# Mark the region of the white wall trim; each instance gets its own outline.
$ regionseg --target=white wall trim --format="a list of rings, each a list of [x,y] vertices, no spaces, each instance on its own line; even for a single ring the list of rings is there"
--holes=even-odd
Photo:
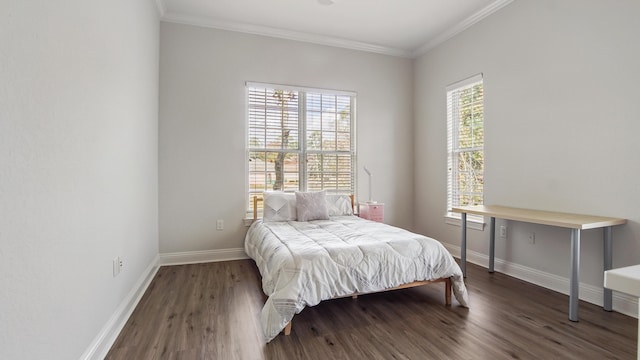
[[[168,11],[161,17],[161,21],[225,30],[284,39],[343,48],[399,57],[410,58],[412,53],[408,50],[382,46],[368,43],[345,39],[328,36],[275,28],[251,24],[218,20],[203,17],[193,16],[188,16]]]
[[[157,272],[160,266],[239,260],[249,258],[241,247],[229,249],[167,253],[156,256],[133,287],[129,294],[120,304],[103,328],[89,346],[80,359],[104,359],[113,344]],[[569,279],[559,276],[496,258],[495,263],[495,270],[522,280],[568,295],[569,291]],[[614,291],[613,298],[613,308],[620,313],[637,318],[638,314],[638,300],[631,296]],[[599,306],[603,304],[603,289],[589,284],[580,283],[580,299]],[[488,256],[478,252],[467,250],[467,261],[474,264],[487,268]],[[460,247],[452,244],[442,243],[452,255],[460,258]]]
[[[116,309],[105,325],[80,358],[85,360],[94,359],[104,359],[137,305],[159,269],[159,256],[156,256],[151,262],[140,278],[134,285],[129,293]]]
[[[195,251],[168,253],[160,254],[160,266],[191,264],[198,263],[215,262],[247,259],[249,258],[242,248],[233,248],[229,249]]]
[[[569,296],[569,279],[567,278],[496,258],[494,267],[496,271],[500,272],[519,279]],[[638,316],[638,299],[623,293],[613,292],[613,309],[623,314],[637,318]],[[603,306],[603,288],[584,283],[580,283],[579,288],[579,299],[599,306]],[[484,254],[467,250],[467,261],[483,267],[488,268],[489,256]],[[460,256],[460,247],[446,243],[442,243],[452,255],[459,258]]]
[[[166,10],[165,0],[156,0],[157,5],[161,20],[167,22],[225,30],[284,39],[343,48],[405,58],[416,58],[494,13],[515,0],[497,0],[486,7],[473,14],[451,28],[441,33],[417,49],[408,50],[335,37],[276,28],[245,23],[226,21],[198,16],[184,15]]]
[[[105,325],[79,359],[83,360],[104,359],[114,343],[123,328],[161,266],[226,261],[245,259],[249,258],[242,248],[232,248],[219,250],[197,251],[161,254],[156,256],[125,298],[116,309]]]
[[[460,33],[509,4],[515,0],[497,0],[486,7],[468,17],[464,20],[453,27],[441,33],[411,53],[411,57],[415,58],[426,53],[440,44]]]

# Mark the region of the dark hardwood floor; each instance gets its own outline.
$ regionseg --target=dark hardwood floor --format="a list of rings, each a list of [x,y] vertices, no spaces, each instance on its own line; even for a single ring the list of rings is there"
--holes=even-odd
[[[260,328],[260,312],[265,299],[261,289],[259,273],[252,260],[162,267],[109,352],[108,359],[636,359],[637,320],[615,312],[607,312],[592,304],[580,302],[580,323],[568,321],[568,297],[499,273],[489,274],[482,268],[468,263],[466,281],[470,296],[470,308],[461,308],[455,299],[452,307],[444,307],[444,284],[436,284],[421,287],[326,301],[314,307],[308,307],[294,317],[292,334],[288,336],[280,335],[268,344],[264,343]]]

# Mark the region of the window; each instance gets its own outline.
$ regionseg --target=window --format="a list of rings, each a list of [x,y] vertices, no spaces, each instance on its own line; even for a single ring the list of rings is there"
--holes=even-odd
[[[478,205],[483,204],[484,167],[484,135],[483,80],[480,74],[447,87],[447,131],[448,153],[448,171],[447,208],[448,216],[459,217],[459,214],[450,213],[453,206]],[[475,220],[483,221],[479,217]]]
[[[355,141],[354,136],[355,110],[355,94],[346,92],[254,83],[247,83],[247,121],[248,197],[247,206],[248,211],[253,211],[252,197],[268,190],[280,190],[288,192],[326,190],[330,193],[339,194],[355,194]]]

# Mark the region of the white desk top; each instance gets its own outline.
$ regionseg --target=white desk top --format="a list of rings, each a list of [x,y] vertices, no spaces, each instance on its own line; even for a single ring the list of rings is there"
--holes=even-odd
[[[494,217],[502,219],[519,221],[581,230],[598,228],[625,224],[627,219],[565,213],[525,209],[495,205],[477,205],[475,206],[463,206],[451,208],[453,212],[464,213]]]
[[[640,297],[640,265],[631,266],[604,271],[604,287],[613,290]]]

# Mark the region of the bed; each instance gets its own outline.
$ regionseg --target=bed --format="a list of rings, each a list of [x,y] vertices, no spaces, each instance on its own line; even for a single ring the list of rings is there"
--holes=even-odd
[[[436,240],[392,226],[359,218],[353,215],[353,199],[346,195],[327,195],[323,192],[295,193],[265,192],[263,202],[264,214],[262,219],[256,219],[250,227],[245,238],[245,251],[256,263],[262,277],[262,286],[267,299],[261,314],[261,323],[265,340],[269,342],[284,330],[286,336],[290,332],[293,317],[307,306],[315,306],[323,300],[435,283],[445,283],[445,304],[451,305],[451,288],[460,305],[468,307],[468,297],[461,269],[443,245]]]

